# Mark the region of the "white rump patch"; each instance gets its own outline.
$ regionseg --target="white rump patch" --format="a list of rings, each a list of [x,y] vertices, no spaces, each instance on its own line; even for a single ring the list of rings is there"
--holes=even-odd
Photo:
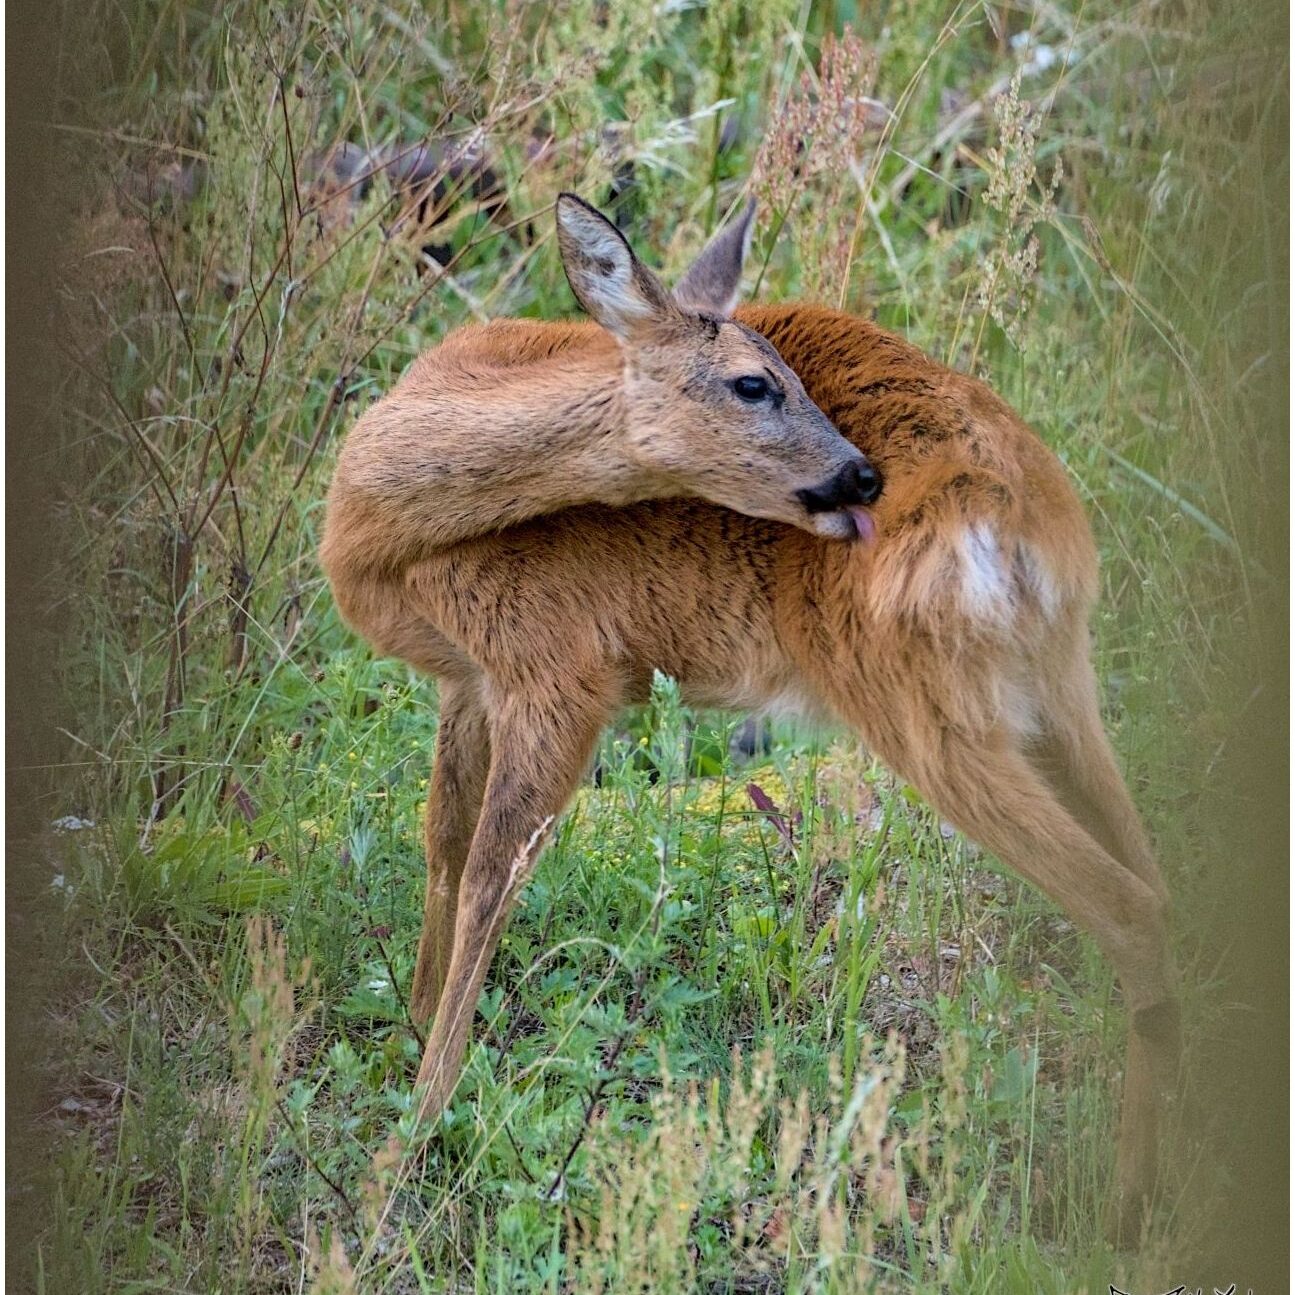
[[[962,565],[962,589],[964,605],[969,614],[982,620],[1004,622],[1010,618],[1011,606],[1008,578],[993,528],[988,522],[975,522],[960,535],[958,547]]]

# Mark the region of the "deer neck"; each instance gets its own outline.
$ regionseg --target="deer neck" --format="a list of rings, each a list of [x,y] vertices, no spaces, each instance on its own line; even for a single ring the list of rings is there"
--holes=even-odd
[[[509,406],[499,468],[502,479],[517,475],[526,477],[528,501],[536,514],[584,504],[625,505],[654,493],[643,472],[627,455],[629,415],[622,359],[618,353],[563,363],[546,376],[516,422]]]
[[[529,357],[523,351],[438,363],[415,372],[411,381],[366,413],[346,440],[331,493],[325,546],[332,566],[395,572],[448,547],[577,506],[599,503],[620,506],[663,493],[661,485],[630,460],[626,448],[628,421],[622,358],[618,350],[600,350],[594,354]]]

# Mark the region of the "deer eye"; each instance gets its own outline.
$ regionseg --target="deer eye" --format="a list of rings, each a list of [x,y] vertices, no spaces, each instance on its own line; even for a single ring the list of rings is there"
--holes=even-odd
[[[732,381],[731,386],[736,395],[743,400],[752,403],[762,400],[770,394],[770,386],[764,377],[749,375],[740,377]]]

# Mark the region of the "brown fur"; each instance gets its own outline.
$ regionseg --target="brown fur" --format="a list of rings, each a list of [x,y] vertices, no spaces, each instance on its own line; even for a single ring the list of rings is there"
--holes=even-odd
[[[539,824],[561,811],[586,768],[599,733],[621,706],[646,699],[654,668],[675,676],[689,702],[746,709],[790,702],[846,723],[873,752],[956,825],[1045,892],[1096,939],[1119,973],[1131,1015],[1172,1000],[1176,984],[1166,939],[1167,894],[1102,729],[1086,627],[1097,586],[1096,555],[1085,516],[1061,465],[1010,409],[979,382],[952,372],[867,321],[828,310],[795,305],[742,308],[737,318],[772,342],[818,404],[881,471],[887,486],[873,511],[878,535],[871,545],[837,543],[697,500],[660,500],[619,507],[585,504],[399,562],[383,571],[336,555],[383,552],[399,518],[329,506],[329,574],[345,616],[374,643],[442,679],[442,718],[426,822],[427,906],[412,997],[414,1017],[436,1016],[418,1077],[430,1112],[451,1097],[479,993],[507,907],[510,865]],[[1135,1223],[1154,1180],[1159,1089],[1175,1072],[1177,1042],[1172,1028],[1130,1032],[1118,1170],[1124,1220]],[[511,351],[588,365],[607,349],[602,334],[586,324],[507,324]],[[546,507],[560,508],[565,469],[554,476]]]

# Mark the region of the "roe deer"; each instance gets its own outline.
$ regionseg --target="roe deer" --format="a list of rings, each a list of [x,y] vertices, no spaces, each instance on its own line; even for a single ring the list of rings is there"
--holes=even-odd
[[[994,393],[865,320],[814,306],[742,307],[736,318],[768,339],[817,403],[884,477],[886,487],[858,530],[869,543],[827,543],[804,530],[696,500],[659,500],[618,507],[584,502],[599,490],[617,497],[624,457],[576,417],[570,433],[590,446],[587,458],[569,441],[541,452],[514,426],[511,446],[464,417],[457,463],[444,469],[476,494],[473,471],[525,479],[526,497],[558,512],[521,523],[510,495],[469,518],[427,516],[408,470],[385,458],[385,443],[356,429],[367,471],[390,488],[352,506],[345,491],[331,495],[324,559],[344,615],[379,647],[440,678],[441,715],[426,819],[427,899],[410,1009],[417,1021],[436,1013],[418,1076],[426,1113],[449,1102],[486,972],[505,920],[519,849],[564,808],[617,708],[647,699],[654,669],[674,676],[689,703],[747,710],[787,703],[842,722],[946,818],[1043,891],[1094,937],[1119,974],[1131,1016],[1117,1170],[1118,1225],[1135,1230],[1154,1182],[1161,1089],[1176,1073],[1178,1017],[1166,926],[1167,892],[1103,731],[1086,627],[1097,589],[1096,552],[1082,508],[1059,461]],[[613,342],[589,323],[497,324],[519,363],[560,365],[564,374],[616,359]],[[742,512],[771,513],[753,471],[750,508],[737,477],[718,494]],[[482,363],[470,367],[485,389],[515,391],[511,376]],[[425,401],[437,399],[427,362],[410,376]],[[469,523],[483,533],[439,550],[421,537],[464,534]],[[391,416],[413,439],[417,418],[408,399]]]

